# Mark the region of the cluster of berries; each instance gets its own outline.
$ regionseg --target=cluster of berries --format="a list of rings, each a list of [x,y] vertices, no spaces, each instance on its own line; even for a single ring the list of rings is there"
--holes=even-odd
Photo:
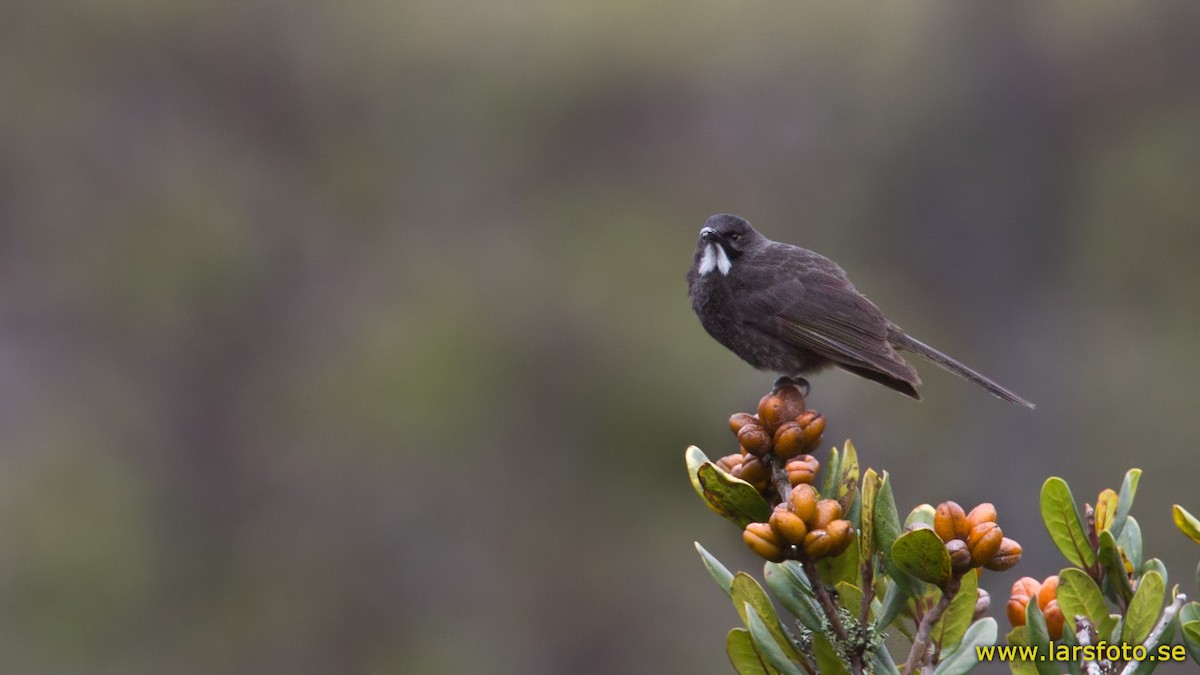
[[[1042,582],[1030,577],[1023,577],[1014,583],[1006,609],[1007,616],[1014,628],[1025,625],[1027,617],[1026,610],[1030,601],[1035,599],[1037,605],[1043,614],[1050,639],[1057,641],[1062,637],[1065,617],[1059,607],[1056,595],[1060,577],[1053,574]]]
[[[767,560],[777,562],[787,559],[817,559],[836,556],[845,551],[853,540],[854,532],[851,522],[843,518],[843,506],[835,499],[822,499],[813,485],[821,465],[810,453],[819,446],[825,426],[825,419],[818,411],[806,409],[805,397],[799,386],[784,381],[759,401],[757,414],[737,413],[729,421],[731,430],[738,438],[740,452],[720,458],[715,464],[726,472],[747,482],[763,493],[769,503],[777,503],[768,522],[749,523],[743,533],[744,542],[756,553]],[[773,489],[769,467],[782,461],[791,488],[785,499]]]
[[[809,453],[819,447],[826,420],[818,411],[805,409],[805,398],[799,387],[794,385],[784,385],[760,399],[758,414],[738,413],[730,417],[730,430],[738,437],[740,452],[723,457],[716,462],[717,466],[728,473],[745,481],[763,492],[767,492],[770,486],[770,472],[763,460],[768,454],[787,462],[785,466],[791,485],[811,484],[820,465]]]
[[[791,489],[787,501],[776,506],[767,523],[749,523],[743,533],[744,542],[758,555],[770,561],[779,562],[785,559],[805,558],[812,560],[838,556],[848,548],[853,539],[854,531],[850,521],[842,518],[844,510],[836,499],[820,499],[817,490],[807,483],[802,483]]]
[[[990,570],[1001,571],[1011,568],[1019,561],[1022,549],[1018,542],[1003,536],[1003,532],[996,523],[997,515],[995,508],[990,502],[977,505],[968,515],[957,502],[949,501],[936,506],[934,521],[934,531],[945,544],[950,557],[953,571],[959,575],[973,568],[985,567]]]

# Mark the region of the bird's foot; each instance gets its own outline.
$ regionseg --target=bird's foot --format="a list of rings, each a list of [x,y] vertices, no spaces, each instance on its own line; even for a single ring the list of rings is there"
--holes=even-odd
[[[778,391],[785,388],[794,386],[799,388],[805,397],[809,394],[810,388],[809,382],[804,378],[799,376],[795,377],[781,376],[775,382],[773,386],[773,391]]]

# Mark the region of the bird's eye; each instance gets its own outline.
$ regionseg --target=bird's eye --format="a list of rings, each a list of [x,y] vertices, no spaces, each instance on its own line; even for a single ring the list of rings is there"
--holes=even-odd
[[[742,235],[738,233],[733,233],[735,234],[730,235],[730,239],[733,241],[739,241]]]

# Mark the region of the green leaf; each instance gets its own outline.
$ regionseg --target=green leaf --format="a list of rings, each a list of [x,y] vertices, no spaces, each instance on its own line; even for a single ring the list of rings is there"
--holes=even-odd
[[[703,465],[712,463],[702,450],[696,446],[692,445],[687,448],[685,452],[685,463],[694,489],[699,496],[703,499],[704,493],[697,476],[698,469]]]
[[[1176,526],[1180,531],[1195,542],[1200,543],[1200,520],[1197,519],[1180,505],[1176,504],[1173,507],[1173,519]]]
[[[781,649],[773,632],[760,616],[756,608],[747,602],[742,606],[746,616],[746,621],[754,646],[769,664],[785,675],[804,675],[800,667]],[[793,652],[796,659],[803,658]]]
[[[1065,617],[1068,626],[1073,625],[1075,616],[1084,616],[1096,627],[1099,635],[1104,635],[1108,632],[1100,629],[1109,619],[1108,608],[1100,591],[1093,579],[1084,572],[1076,568],[1066,568],[1059,573],[1060,581],[1057,591],[1059,606]]]
[[[695,546],[701,557],[703,564],[720,587],[725,591],[727,595],[731,595],[731,584],[733,576],[725,566],[696,541]]]
[[[1128,517],[1120,534],[1117,538],[1118,545],[1125,553],[1134,570],[1141,569],[1143,562],[1143,547],[1140,526],[1134,518]]]
[[[933,634],[940,637],[939,641],[944,650],[952,649],[959,644],[972,620],[977,600],[977,593],[978,575],[972,571],[963,575],[959,590],[936,627]]]
[[[818,632],[813,634],[813,656],[817,666],[817,672],[823,675],[848,675],[848,669],[836,652],[825,633]]]
[[[1160,560],[1156,558],[1145,561],[1142,567],[1141,574],[1144,574],[1153,571],[1157,572],[1162,578],[1164,587],[1167,585],[1169,578],[1168,572],[1164,563]]]
[[[858,483],[860,475],[860,470],[856,451],[851,441],[847,440],[844,445],[839,470],[838,484],[835,497],[840,502],[845,513],[849,513],[854,499],[858,492]]]
[[[1127,471],[1123,480],[1118,499],[1117,508],[1113,518],[1112,533],[1119,541],[1122,529],[1126,524],[1126,518],[1129,514],[1135,497],[1142,472],[1140,469],[1134,468]]]
[[[1026,608],[1026,636],[1029,644],[1037,647],[1040,654],[1050,654],[1052,648],[1043,612],[1038,605],[1036,598],[1031,598]],[[1060,672],[1052,661],[1033,661],[1035,671],[1041,675],[1059,675]]]
[[[895,578],[900,571],[893,561],[891,553],[892,547],[901,530],[890,479],[889,474],[884,470],[876,498],[874,501],[873,518],[875,546],[889,574]]]
[[[749,623],[748,614],[745,610],[746,605],[752,607],[763,622],[786,658],[797,662],[802,658],[796,650],[790,637],[785,631],[776,614],[773,605],[763,589],[751,576],[742,571],[734,576],[731,586],[733,603],[744,623],[754,632]],[[760,653],[777,667],[767,654],[760,649]]]
[[[740,675],[772,675],[775,669],[770,669],[760,656],[754,647],[750,633],[747,629],[735,628],[728,632],[726,642],[726,651],[731,663]]]
[[[698,468],[696,476],[705,500],[713,510],[734,522],[741,528],[752,522],[766,522],[770,515],[770,507],[757,490],[748,483],[723,472],[711,463],[705,463]]]
[[[1178,618],[1181,625],[1183,642],[1188,653],[1195,662],[1200,663],[1200,603],[1192,601],[1181,607]]]
[[[853,545],[835,558],[826,558],[818,561],[818,569],[821,577],[829,586],[834,586],[843,581],[853,584],[858,585],[860,581],[860,575],[858,551],[858,547]]]
[[[836,584],[835,589],[838,594],[838,605],[847,610],[855,617],[859,615],[862,599],[862,590],[857,586],[846,581],[841,581]]]
[[[1043,485],[1040,501],[1041,513],[1044,523],[1051,538],[1065,557],[1076,566],[1088,568],[1095,563],[1095,555],[1087,539],[1082,523],[1069,487],[1063,479],[1051,476]]]
[[[1154,626],[1163,608],[1165,593],[1165,584],[1163,578],[1155,571],[1148,571],[1140,579],[1135,593],[1126,612],[1121,639],[1124,644],[1140,644],[1147,638]]]
[[[905,608],[910,595],[909,588],[897,582],[894,576],[884,595],[880,610],[876,614],[874,625],[875,629],[881,631],[887,628]]]
[[[873,469],[868,468],[863,475],[861,493],[861,506],[859,522],[857,526],[859,530],[858,547],[860,560],[869,560],[875,552],[875,530],[874,517],[875,505],[882,479]]]
[[[878,644],[872,649],[866,652],[864,656],[870,669],[869,671],[878,675],[901,675],[899,670],[891,655],[887,650],[883,644]]]
[[[892,547],[892,555],[897,565],[907,574],[940,587],[948,581],[951,574],[950,557],[942,541],[931,529],[917,529],[906,533],[897,538]]]
[[[1182,625],[1182,629],[1184,644],[1187,651],[1194,661],[1200,664],[1200,620],[1193,620]]]
[[[1098,554],[1099,560],[1104,569],[1108,588],[1112,590],[1114,594],[1111,599],[1118,601],[1126,605],[1132,597],[1133,593],[1128,574],[1116,542],[1110,530],[1100,531],[1099,539],[1100,545]]]
[[[1069,649],[1079,645],[1079,641],[1072,622],[1069,626],[1065,624],[1061,641],[1061,645]],[[1080,660],[1068,661],[1058,661],[1057,663],[1065,667],[1071,675],[1083,675],[1082,668],[1082,664]]]
[[[905,520],[904,527],[907,530],[911,528],[925,526],[932,528],[934,521],[936,512],[933,506],[927,503],[919,505],[912,510]]]
[[[831,448],[829,457],[824,467],[824,475],[820,491],[820,495],[825,498],[834,498],[836,494],[837,484],[841,474],[841,464],[839,450],[835,447]]]
[[[774,596],[803,626],[814,631],[822,631],[822,618],[811,589],[797,561],[787,561],[783,563],[766,563],[764,570],[764,580]]]
[[[973,624],[966,632],[959,647],[946,657],[936,669],[933,675],[963,675],[973,669],[979,663],[977,647],[995,644],[998,633],[997,623],[994,619],[987,617]]]
[[[1006,662],[1014,675],[1039,675],[1039,672],[1034,662],[1021,660],[1014,660]],[[1030,645],[1030,640],[1026,626],[1015,627],[1007,636],[1006,641],[1008,645],[1017,647]],[[1036,601],[1029,604],[1036,605]]]

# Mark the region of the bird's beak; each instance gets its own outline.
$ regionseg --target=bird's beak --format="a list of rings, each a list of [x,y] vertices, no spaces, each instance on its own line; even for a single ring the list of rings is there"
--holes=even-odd
[[[701,240],[708,243],[716,242],[720,240],[720,236],[715,229],[708,227],[704,227],[700,232]]]

